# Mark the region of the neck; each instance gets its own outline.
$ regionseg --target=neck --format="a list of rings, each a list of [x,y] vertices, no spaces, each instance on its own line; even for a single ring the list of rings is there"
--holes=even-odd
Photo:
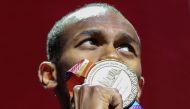
[[[60,87],[58,86],[56,90],[56,94],[57,96],[59,101],[62,108],[60,109],[71,109],[71,106],[70,97],[66,88]]]

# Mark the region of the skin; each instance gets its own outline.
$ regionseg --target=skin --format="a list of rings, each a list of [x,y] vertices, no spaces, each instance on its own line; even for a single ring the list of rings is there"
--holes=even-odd
[[[126,18],[121,15],[108,10],[102,13],[99,13],[95,16],[88,16],[85,18],[83,18],[77,22],[72,24],[66,25],[65,31],[65,35],[62,39],[64,45],[63,50],[60,61],[62,65],[63,71],[66,71],[79,61],[82,59],[87,59],[93,62],[97,62],[101,60],[108,59],[116,59],[122,61],[128,65],[130,69],[134,71],[138,75],[139,79],[139,90],[138,95],[136,99],[138,100],[140,96],[142,87],[144,80],[141,74],[140,46],[140,42],[136,31]],[[80,85],[74,87],[74,96],[70,96],[75,100],[72,103],[76,109],[107,109],[111,108],[118,109],[122,109],[122,101],[121,96],[117,90],[115,89],[103,87],[99,86]],[[50,62],[45,61],[40,64],[39,71],[39,76],[40,80],[46,88],[54,88],[58,85],[57,78],[57,73],[56,68],[54,64]]]

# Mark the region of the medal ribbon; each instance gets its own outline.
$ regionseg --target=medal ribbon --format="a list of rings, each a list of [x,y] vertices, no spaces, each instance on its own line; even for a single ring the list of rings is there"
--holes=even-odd
[[[143,108],[136,100],[131,107],[128,109],[143,109]]]
[[[89,72],[89,70],[95,65],[93,63],[86,59],[84,59],[82,60],[71,68],[71,69],[68,70],[68,72],[70,72],[74,74],[79,77],[83,77],[86,78]]]
[[[73,97],[73,87],[76,85],[80,85],[84,83],[84,80],[87,76],[90,70],[95,64],[86,59],[84,59],[82,60],[76,64],[70,69],[66,72],[67,86],[71,97],[72,95]]]

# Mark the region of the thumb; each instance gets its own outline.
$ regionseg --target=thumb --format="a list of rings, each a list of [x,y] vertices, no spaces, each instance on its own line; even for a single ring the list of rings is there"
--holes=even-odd
[[[113,93],[112,100],[110,104],[110,106],[114,109],[123,109],[123,104],[122,97],[118,90],[117,89],[113,89]]]

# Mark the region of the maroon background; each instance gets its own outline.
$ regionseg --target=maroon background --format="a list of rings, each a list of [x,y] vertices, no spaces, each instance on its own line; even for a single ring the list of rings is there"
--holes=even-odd
[[[142,60],[143,72],[146,82],[142,99],[142,103],[145,109],[187,109],[189,105],[190,89],[190,73],[189,69],[190,53],[189,45],[190,37],[190,0],[125,0],[109,0],[109,2],[121,11],[134,25],[138,31],[142,41]],[[37,75],[38,66],[41,61],[46,60],[45,48],[46,44],[46,35],[56,20],[60,19],[65,14],[81,6],[85,3],[96,2],[91,0],[73,0],[72,2],[58,0],[8,0],[6,1],[1,1],[0,6],[0,60],[0,67],[1,71],[0,76],[1,85],[0,94],[0,108],[3,109],[60,109],[59,105],[56,98],[51,91],[44,90],[41,86],[38,80]]]

